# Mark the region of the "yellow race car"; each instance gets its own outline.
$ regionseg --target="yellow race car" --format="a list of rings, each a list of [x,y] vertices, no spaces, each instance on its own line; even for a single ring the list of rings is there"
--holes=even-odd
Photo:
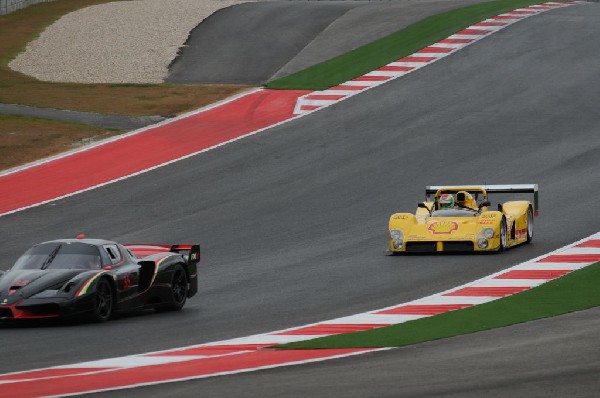
[[[500,252],[518,244],[531,242],[533,235],[533,217],[538,215],[538,184],[519,184],[513,185],[449,186],[426,186],[426,202],[419,203],[415,214],[407,213],[395,213],[389,219],[388,251],[391,254],[409,252],[454,252],[491,251]],[[491,205],[487,196],[491,193],[533,193],[533,202],[522,200],[509,201],[499,204],[497,210],[488,209]]]

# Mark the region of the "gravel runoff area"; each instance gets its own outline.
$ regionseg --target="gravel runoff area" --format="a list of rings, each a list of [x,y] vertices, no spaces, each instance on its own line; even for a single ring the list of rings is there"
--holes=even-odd
[[[249,1],[244,0],[136,0],[134,1],[114,2],[88,7],[65,15],[45,30],[38,39],[28,45],[26,51],[9,63],[10,68],[44,81],[87,83],[162,83],[167,76],[169,63],[176,57],[178,49],[183,45],[192,29],[204,19],[220,9]]]

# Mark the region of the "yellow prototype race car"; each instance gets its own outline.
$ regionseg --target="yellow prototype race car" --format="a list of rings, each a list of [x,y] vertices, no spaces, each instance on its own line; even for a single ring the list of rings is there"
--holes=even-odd
[[[426,201],[418,204],[417,213],[396,213],[391,216],[389,221],[388,254],[410,252],[482,252],[489,251],[500,252],[518,244],[531,242],[533,235],[533,217],[538,215],[538,186],[534,184],[519,184],[513,185],[449,186],[426,186]],[[487,196],[491,193],[530,193],[535,198],[533,202],[522,200],[509,201],[499,204],[497,210],[488,209],[491,205]]]

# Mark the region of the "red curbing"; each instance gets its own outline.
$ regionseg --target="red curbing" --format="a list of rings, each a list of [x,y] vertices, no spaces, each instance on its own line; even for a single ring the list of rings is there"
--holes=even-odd
[[[6,214],[120,180],[204,151],[211,149],[295,117],[293,111],[298,98],[308,91],[261,90],[241,97],[224,104],[166,123],[160,124],[86,150],[68,155],[49,162],[0,176],[0,215]]]

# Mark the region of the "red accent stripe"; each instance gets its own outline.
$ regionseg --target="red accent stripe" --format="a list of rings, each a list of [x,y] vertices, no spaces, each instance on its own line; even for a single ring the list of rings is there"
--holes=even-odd
[[[435,57],[426,57],[412,56],[409,56],[402,58],[395,61],[396,62],[418,62],[427,63],[437,58]]]
[[[530,289],[530,287],[467,287],[450,293],[445,294],[445,296],[470,296],[493,297],[502,297],[523,291]]]
[[[261,90],[208,110],[110,143],[11,174],[0,176],[0,214],[49,200],[145,170],[152,167],[211,147],[294,117],[293,110],[299,97],[310,91]]]
[[[582,243],[576,246],[576,247],[587,248],[600,248],[600,240],[589,240],[587,241]]]
[[[537,261],[538,262],[543,262],[566,263],[591,263],[600,261],[600,253],[596,254],[576,254],[568,255],[570,254],[563,255],[559,254],[550,256]]]
[[[355,91],[359,91],[369,87],[370,86],[362,86],[344,85],[340,85],[332,87],[331,86],[330,90],[340,90]]]
[[[511,20],[523,18],[521,16],[513,15],[514,16],[504,15],[499,15],[497,16],[492,17],[489,19],[498,20]]]
[[[361,76],[351,80],[354,81],[359,82],[364,81],[383,81],[387,80],[391,78],[391,76]]]
[[[474,25],[475,26],[505,26],[509,24],[502,22],[501,22],[481,22]]]
[[[455,49],[444,47],[440,47],[430,46],[422,49],[417,52],[418,54],[435,53],[448,53],[454,50]]]
[[[278,333],[276,335],[328,335],[349,333],[368,330],[388,326],[391,324],[318,324],[320,325],[315,325]]]
[[[518,15],[530,15],[537,14],[536,12],[530,11],[523,11],[515,10],[513,11],[508,12],[505,14]]]
[[[447,38],[449,39],[444,39],[439,41],[438,43],[451,44],[467,44],[472,42],[475,40],[466,38],[453,39]]]
[[[380,71],[410,71],[416,68],[413,67],[407,66],[385,66],[378,69]]]
[[[195,347],[181,350],[143,355],[152,357],[159,356],[189,356],[200,355],[211,356],[220,355],[243,351],[254,351],[266,347],[272,346],[275,344],[247,344],[243,345],[223,345],[207,346]]]
[[[321,94],[317,94],[313,95],[309,95],[305,97],[303,97],[307,100],[338,100],[346,97],[346,95],[341,95]]]
[[[157,383],[173,380],[255,369],[262,367],[274,366],[303,361],[322,359],[343,355],[373,351],[373,349],[355,349],[279,350],[260,350],[249,353],[179,362],[175,364],[146,366],[140,367],[119,369],[114,371],[68,377],[50,382],[42,382],[35,380],[3,384],[0,390],[0,397],[15,397],[24,398],[53,395],[80,394],[91,391],[113,388],[121,388],[144,383]]]
[[[471,304],[440,304],[436,305],[405,305],[398,307],[386,310],[376,312],[376,314],[389,314],[400,315],[404,314],[423,315],[434,315],[454,310],[458,310],[464,308],[473,306]]]
[[[456,34],[461,35],[485,35],[491,33],[491,31],[478,29],[466,28],[468,29],[464,29],[456,33]]]
[[[548,280],[552,279],[557,278],[566,274],[572,272],[572,270],[513,270],[497,276],[493,279],[539,279]]]

